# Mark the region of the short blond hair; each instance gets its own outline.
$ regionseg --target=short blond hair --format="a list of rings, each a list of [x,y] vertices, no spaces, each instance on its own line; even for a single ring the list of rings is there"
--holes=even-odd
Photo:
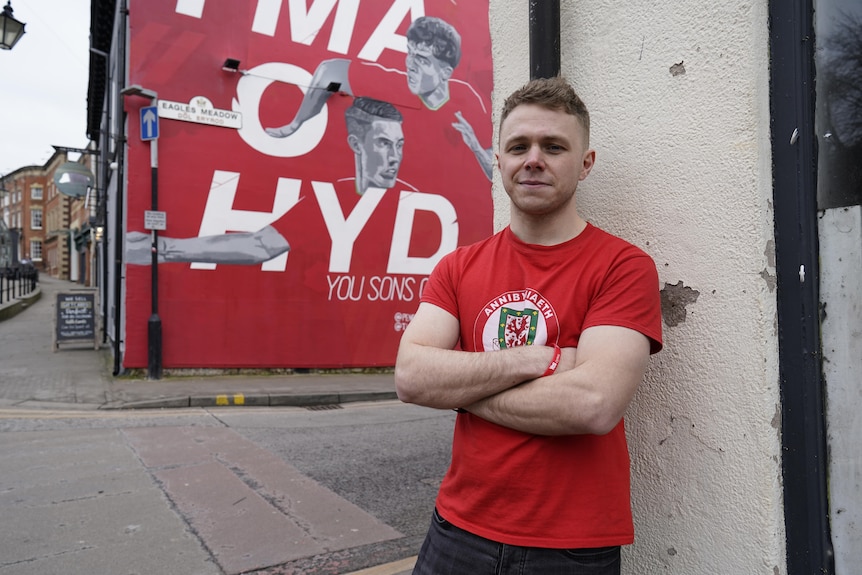
[[[559,75],[554,77],[534,79],[512,93],[504,102],[500,119],[500,128],[509,115],[517,106],[529,104],[537,105],[551,110],[562,111],[578,118],[585,132],[587,142],[589,141],[590,125],[589,111],[584,103],[567,80]]]

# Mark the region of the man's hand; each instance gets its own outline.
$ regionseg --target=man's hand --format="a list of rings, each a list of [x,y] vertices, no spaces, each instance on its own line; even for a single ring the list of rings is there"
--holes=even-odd
[[[465,120],[461,112],[459,111],[454,114],[458,120],[451,125],[462,135],[462,139],[469,148],[474,151],[481,150],[482,148],[475,134],[475,132],[470,123]]]
[[[565,347],[561,349],[561,357],[559,365],[555,373],[556,374],[571,370],[575,367],[577,356],[577,347]]]
[[[422,303],[402,336],[395,367],[395,382],[398,396],[402,401],[439,409],[463,407],[539,376],[545,371],[554,354],[552,346],[523,346],[491,352],[472,352],[453,349],[459,340],[460,329],[458,319],[443,309],[428,303]],[[571,362],[571,357],[567,352],[565,362]]]
[[[493,173],[493,149],[484,149],[476,137],[475,132],[470,123],[465,120],[461,112],[459,111],[455,113],[457,120],[452,125],[461,135],[464,142],[467,146],[474,154],[482,169],[485,173],[488,179],[491,180]]]
[[[252,237],[255,241],[257,250],[265,254],[261,258],[266,258],[265,262],[290,250],[290,246],[287,241],[272,225],[268,225],[252,234]]]
[[[637,331],[617,326],[596,326],[586,329],[580,336],[578,349],[568,348],[563,350],[560,367],[553,375],[534,379],[463,407],[472,414],[505,427],[539,435],[607,434],[614,429],[621,419],[643,376],[648,363],[650,347],[648,338]]]

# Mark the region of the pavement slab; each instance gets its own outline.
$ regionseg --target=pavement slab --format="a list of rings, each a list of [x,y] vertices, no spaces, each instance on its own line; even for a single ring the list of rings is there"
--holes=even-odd
[[[141,466],[140,462],[117,430],[70,430],[60,436],[55,432],[9,432],[0,434],[0,517],[0,575],[67,575],[71,573],[105,573],[130,575],[158,573],[182,573],[192,575],[222,575],[222,571],[204,550],[186,524],[170,507],[163,492]]]
[[[234,574],[289,562],[297,559],[399,538],[403,535],[343,498],[304,475],[280,458],[248,441],[230,429],[186,427],[182,428],[147,428],[125,429],[124,433],[141,460],[225,571]]]

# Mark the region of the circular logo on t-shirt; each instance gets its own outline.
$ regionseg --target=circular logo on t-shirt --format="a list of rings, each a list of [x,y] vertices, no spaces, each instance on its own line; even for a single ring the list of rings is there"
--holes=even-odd
[[[549,341],[556,341],[559,331],[557,315],[552,305],[538,292],[530,288],[506,292],[490,300],[484,307],[476,319],[474,330],[474,348],[478,351],[491,351],[526,345],[547,345]]]

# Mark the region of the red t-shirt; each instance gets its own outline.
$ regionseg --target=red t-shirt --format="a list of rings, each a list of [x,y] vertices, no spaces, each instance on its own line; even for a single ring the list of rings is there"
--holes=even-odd
[[[580,335],[587,327],[602,325],[623,326],[648,336],[653,354],[661,349],[661,315],[657,271],[647,253],[589,224],[575,239],[555,246],[525,245],[507,228],[486,240],[454,251],[438,263],[423,293],[422,301],[438,306],[460,319],[460,347],[466,351],[492,351],[516,345],[544,345],[577,346]],[[508,429],[468,413],[457,416],[451,465],[441,485],[436,505],[443,518],[479,536],[507,544],[551,548],[584,548],[629,544],[634,540],[630,501],[629,457],[622,420],[608,435],[539,436]]]

